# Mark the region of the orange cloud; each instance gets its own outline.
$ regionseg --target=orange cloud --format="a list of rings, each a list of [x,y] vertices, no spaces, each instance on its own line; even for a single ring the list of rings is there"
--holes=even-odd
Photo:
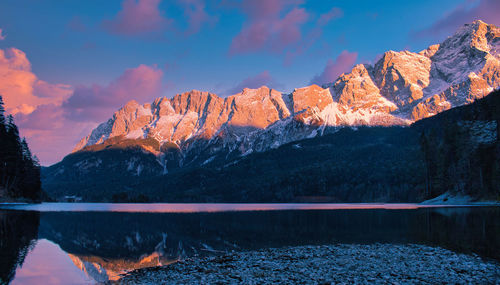
[[[4,40],[6,37],[7,36],[3,35],[3,31],[0,27],[0,40]]]
[[[0,94],[4,100],[7,112],[13,114],[21,113],[25,114],[33,112],[39,106],[43,104],[60,104],[71,94],[72,90],[71,86],[62,84],[53,85],[38,79],[36,75],[31,71],[31,64],[23,51],[15,48],[10,48],[5,50],[0,50]]]
[[[79,139],[84,136],[101,121],[111,116],[114,111],[131,99],[149,101],[153,98],[161,95],[163,71],[155,66],[138,65],[138,67],[125,70],[123,74],[105,86],[98,85],[73,87],[65,84],[52,84],[38,78],[31,70],[31,64],[24,52],[16,48],[0,50],[0,94],[4,99],[6,111],[14,115],[16,123],[19,127],[21,136],[25,136],[34,154],[39,157],[43,165],[51,164],[59,161],[70,152]]]
[[[31,64],[24,52],[15,48],[0,50],[0,94],[3,98],[7,113],[14,114],[16,123],[20,129],[20,134],[26,137],[33,153],[39,157],[43,164],[53,163],[60,159],[64,154],[70,151],[76,139],[74,135],[79,135],[83,126],[68,126],[63,117],[62,103],[72,94],[72,87],[64,84],[51,84],[38,78],[31,70]]]

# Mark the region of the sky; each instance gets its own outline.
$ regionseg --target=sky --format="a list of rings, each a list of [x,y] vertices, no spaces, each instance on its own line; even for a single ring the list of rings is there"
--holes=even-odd
[[[13,114],[22,136],[26,137],[31,149],[44,166],[56,163],[71,151],[78,141],[130,100],[146,103],[163,96],[170,97],[193,89],[211,92],[223,97],[240,92],[244,87],[255,88],[265,85],[283,92],[312,84],[323,84],[331,82],[358,63],[372,64],[387,50],[408,50],[417,52],[443,40],[464,24],[480,19],[490,24],[500,25],[500,1],[494,0],[343,1],[311,0],[99,0],[74,1],[53,0],[5,0],[0,2],[0,94],[4,100],[7,112]]]

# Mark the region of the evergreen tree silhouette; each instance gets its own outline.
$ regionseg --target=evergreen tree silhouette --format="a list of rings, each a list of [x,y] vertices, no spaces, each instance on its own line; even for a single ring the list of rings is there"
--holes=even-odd
[[[26,140],[20,138],[19,131],[12,115],[5,116],[5,109],[2,97],[0,95],[0,199],[5,198],[25,198],[33,200],[37,200],[41,197],[40,167],[38,159],[33,157]]]

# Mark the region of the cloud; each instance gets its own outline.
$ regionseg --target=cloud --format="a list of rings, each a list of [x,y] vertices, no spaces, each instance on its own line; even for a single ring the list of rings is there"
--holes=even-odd
[[[4,34],[3,36],[3,31],[0,27],[0,40],[5,40],[6,36]]]
[[[50,104],[45,104],[37,107],[33,112],[27,113],[19,113],[16,117],[16,122],[19,127],[23,129],[23,131],[28,130],[50,130],[58,128],[62,126],[64,120],[60,120],[63,116],[63,110],[60,105]]]
[[[315,24],[313,28],[306,33],[306,35],[300,42],[295,49],[287,50],[284,62],[285,66],[287,66],[291,64],[294,58],[304,53],[316,43],[318,39],[322,37],[324,27],[333,20],[336,19],[342,18],[344,14],[343,10],[337,7],[332,7],[329,11],[325,13],[320,15]]]
[[[75,143],[76,135],[80,138],[80,131],[88,125],[82,124],[69,124],[63,115],[64,111],[61,107],[62,102],[72,94],[72,87],[64,84],[51,84],[38,78],[31,70],[31,64],[24,52],[15,48],[0,50],[0,94],[4,100],[7,113],[13,114],[21,135],[26,137],[33,153],[39,157],[44,165],[56,162],[69,152]]]
[[[413,33],[411,35],[417,38],[428,38],[430,35],[437,39],[441,39],[444,37],[448,36],[464,24],[473,22],[475,20],[482,20],[487,23],[490,24],[500,25],[500,19],[499,15],[500,11],[500,1],[496,0],[467,0],[447,13],[440,19],[427,28]]]
[[[318,20],[318,25],[323,26],[327,24],[332,20],[340,18],[344,16],[343,10],[337,7],[333,7],[331,10],[324,14],[320,15],[319,19]]]
[[[51,84],[46,82],[42,80],[37,80],[33,86],[34,90],[34,95],[40,98],[52,98],[56,99],[51,103],[60,103],[71,94],[73,90],[72,86],[65,84]]]
[[[163,74],[162,70],[154,66],[140,65],[135,68],[128,69],[119,77],[111,82],[106,86],[97,85],[89,86],[77,86],[71,96],[63,104],[63,108],[67,111],[67,115],[71,120],[100,122],[109,117],[118,108],[133,99],[138,100],[150,100],[161,95],[162,85],[161,81]]]
[[[210,15],[206,12],[206,6],[204,0],[178,0],[184,11],[184,15],[188,23],[188,27],[186,33],[187,35],[193,34],[198,32],[205,23],[212,24],[212,25],[219,20],[215,17]]]
[[[15,48],[10,48],[5,50],[0,50],[0,94],[3,98],[6,106],[6,111],[11,114],[24,113],[29,113],[36,109],[39,105],[48,104],[59,104],[71,94],[72,90],[71,86],[63,84],[51,84],[39,79],[31,70],[31,64],[23,51]]]
[[[345,49],[334,61],[330,59],[327,64],[325,68],[321,74],[317,75],[311,80],[311,84],[324,85],[322,84],[330,83],[336,80],[338,76],[345,72],[349,71],[350,68],[355,64],[358,54],[357,52],[349,52]]]
[[[15,116],[15,120],[20,130],[21,135],[26,137],[30,148],[35,155],[39,157],[42,165],[49,165],[59,161],[70,152],[79,139],[88,134],[92,128],[97,124],[90,122],[74,122],[66,119],[64,112],[60,105],[50,104],[38,106],[34,111],[28,114],[22,114],[20,113]]]
[[[265,49],[272,52],[281,52],[292,44],[297,43],[301,38],[301,27],[307,20],[309,16],[307,12],[302,8],[298,8],[299,1],[269,0],[244,0],[241,4],[240,8],[243,13],[247,15],[248,19],[244,24],[240,32],[232,40],[229,52],[232,55],[253,52],[261,49]],[[283,17],[280,15],[287,11]]]
[[[44,81],[33,88],[34,92],[45,98],[57,97],[56,103],[38,105],[35,109],[25,113],[18,113],[15,118],[23,136],[27,137],[30,147],[44,165],[51,164],[59,161],[72,150],[78,140],[89,133],[97,124],[110,117],[114,111],[132,99],[150,100],[160,94],[162,71],[153,66],[141,65],[135,68],[128,69],[120,76],[105,86],[96,85],[90,86],[78,86],[69,96],[63,96],[59,93],[50,91],[57,85],[48,85]]]
[[[256,1],[244,1],[239,8],[247,15],[248,20],[244,25],[240,33],[233,38],[229,51],[230,55],[254,52],[260,50],[265,50],[274,53],[281,53],[286,49],[286,55],[284,61],[285,65],[290,65],[293,59],[307,51],[322,35],[324,26],[333,20],[343,17],[343,10],[337,7],[333,7],[327,12],[319,16],[311,29],[305,33],[305,37],[303,37],[302,27],[311,18],[308,12],[304,9],[298,7],[303,1],[269,0],[271,1],[260,0]],[[285,14],[282,18],[281,14]]]
[[[244,79],[238,84],[232,88],[223,93],[226,95],[232,95],[241,92],[245,88],[258,88],[262,86],[268,86],[272,88],[279,88],[283,86],[275,81],[270,74],[269,71],[264,71],[256,75]]]
[[[4,50],[0,49],[0,94],[3,98],[7,112],[14,115],[16,123],[19,127],[21,136],[25,136],[33,153],[39,157],[43,165],[55,163],[71,151],[76,143],[101,121],[107,118],[119,107],[131,99],[150,100],[161,93],[162,83],[161,84],[162,71],[154,66],[141,65],[135,68],[128,69],[120,76],[105,86],[98,85],[73,87],[65,84],[52,84],[38,78],[31,70],[31,64],[24,52],[18,49],[12,48]]]
[[[124,0],[122,3],[122,8],[114,18],[110,20],[109,19],[102,21],[102,26],[109,32],[113,34],[132,36],[133,35],[140,35],[160,32],[165,30],[170,24],[172,20],[165,17],[159,9],[159,4],[161,0]]]
[[[306,22],[308,15],[304,9],[295,8],[290,12],[280,21],[276,23],[276,32],[278,36],[278,40],[273,42],[273,46],[279,51],[283,50],[288,45],[298,42],[301,38],[300,25]]]

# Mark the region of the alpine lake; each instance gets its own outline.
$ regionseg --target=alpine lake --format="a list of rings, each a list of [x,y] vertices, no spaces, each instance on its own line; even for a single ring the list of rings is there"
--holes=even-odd
[[[485,259],[500,261],[500,206],[468,206],[401,204],[103,204],[81,203],[44,203],[40,204],[0,204],[0,284],[91,284],[117,280],[124,274],[135,269],[172,264],[181,259],[288,246],[345,244],[420,244],[445,248],[456,252],[477,255]]]

